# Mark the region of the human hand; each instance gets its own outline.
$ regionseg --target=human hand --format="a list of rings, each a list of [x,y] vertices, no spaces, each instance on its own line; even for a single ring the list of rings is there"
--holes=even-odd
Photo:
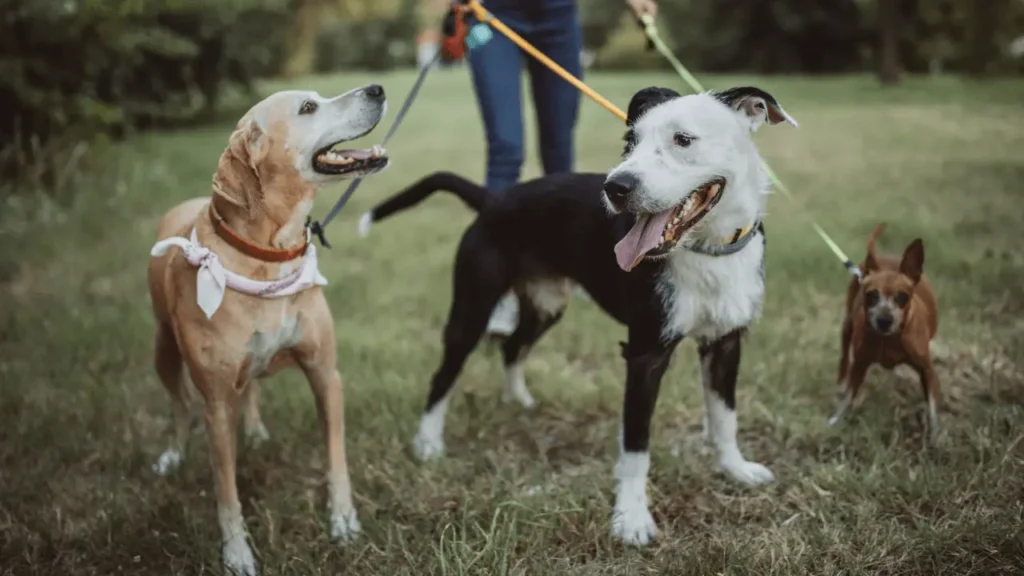
[[[656,17],[658,5],[656,0],[625,0],[627,4],[634,12],[639,19],[646,15],[651,17],[652,19]]]

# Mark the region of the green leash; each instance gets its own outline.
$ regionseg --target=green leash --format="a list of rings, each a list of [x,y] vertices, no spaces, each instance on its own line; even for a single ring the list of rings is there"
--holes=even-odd
[[[642,15],[641,21],[646,35],[651,43],[662,56],[667,59],[677,73],[690,87],[695,92],[704,92],[705,90],[699,82],[675,56],[662,39],[654,23],[654,19],[649,15]],[[812,218],[811,223],[813,229],[843,264],[847,271],[859,280],[863,277],[862,271],[845,253],[831,237]],[[791,192],[777,176],[767,163],[762,158],[762,168],[766,171],[775,187],[791,202],[797,203]]]

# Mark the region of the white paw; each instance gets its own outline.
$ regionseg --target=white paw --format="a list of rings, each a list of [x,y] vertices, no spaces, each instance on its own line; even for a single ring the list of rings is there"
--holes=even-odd
[[[758,463],[747,461],[741,459],[736,460],[720,462],[719,466],[722,471],[735,481],[746,486],[757,486],[769,483],[774,481],[774,475],[768,468]]]
[[[839,422],[841,417],[841,413],[836,412],[838,413],[833,414],[828,420],[828,424],[830,427],[835,425]]]
[[[269,440],[270,436],[266,427],[261,422],[259,425],[253,428],[246,430],[246,439],[249,445],[253,447],[257,447]]]
[[[226,573],[238,576],[257,576],[258,574],[254,557],[251,550],[242,535],[231,539],[226,542],[223,547],[223,561]]]
[[[358,520],[356,512],[352,509],[346,513],[335,514],[331,516],[330,522],[331,526],[331,538],[336,541],[344,543],[348,543],[354,541],[361,530],[361,526]]]
[[[422,433],[418,433],[413,440],[413,447],[416,454],[421,461],[425,461],[441,457],[446,449],[442,438],[429,436]]]
[[[165,476],[177,469],[180,465],[182,458],[181,453],[173,449],[169,449],[162,453],[152,467],[155,473],[161,476]]]
[[[646,507],[638,504],[626,509],[617,509],[613,512],[612,525],[612,534],[628,545],[639,546],[645,546],[657,535],[657,528],[653,518]]]
[[[518,402],[523,408],[531,408],[536,404],[535,400],[524,385],[522,388],[512,391],[506,389],[503,393],[502,398],[505,403]]]

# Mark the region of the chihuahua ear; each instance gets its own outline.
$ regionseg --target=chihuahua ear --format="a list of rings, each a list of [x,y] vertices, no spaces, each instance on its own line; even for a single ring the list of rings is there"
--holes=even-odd
[[[878,262],[875,247],[877,238],[883,233],[886,227],[886,222],[879,222],[868,236],[867,243],[867,249],[864,267],[864,273],[880,270],[880,266]]]
[[[627,131],[623,139],[626,143],[623,153],[625,155],[632,151],[636,144],[636,139],[633,127],[636,121],[648,111],[658,105],[681,96],[678,92],[668,88],[656,87],[648,87],[637,92],[632,98],[628,106],[626,119]]]
[[[755,132],[764,122],[773,125],[786,121],[795,127],[799,126],[796,120],[787,113],[773,96],[766,92],[754,87],[736,87],[723,92],[711,93],[715,98],[724,104],[744,115],[750,121],[750,131]]]
[[[904,252],[900,265],[900,273],[909,278],[916,284],[919,282],[923,272],[924,259],[925,257],[923,243],[920,238],[915,238],[907,247]]]

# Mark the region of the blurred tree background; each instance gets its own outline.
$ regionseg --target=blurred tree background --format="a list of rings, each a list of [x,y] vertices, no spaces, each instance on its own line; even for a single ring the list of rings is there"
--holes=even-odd
[[[0,165],[0,177],[9,177],[36,165],[52,151],[117,136],[132,129],[186,124],[205,118],[226,92],[251,90],[255,78],[279,75],[290,76],[350,69],[384,70],[415,65],[417,32],[438,25],[446,0],[0,0],[3,30],[0,34]],[[897,82],[902,73],[957,73],[980,77],[1022,73],[1024,65],[1020,47],[1024,41],[1024,0],[660,0],[659,28],[682,60],[697,71],[808,74],[877,72],[883,82]],[[611,69],[665,66],[664,61],[645,49],[645,40],[622,0],[579,0],[585,46],[596,68]]]

